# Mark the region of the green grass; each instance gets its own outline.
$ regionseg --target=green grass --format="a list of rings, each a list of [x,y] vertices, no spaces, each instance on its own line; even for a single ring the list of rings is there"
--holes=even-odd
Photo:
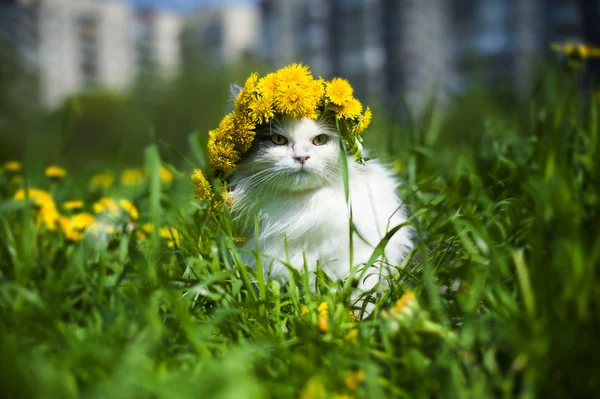
[[[556,83],[545,81],[530,102],[508,114],[472,107],[444,117],[434,113],[421,122],[402,126],[384,124],[381,117],[366,134],[370,147],[389,149],[379,153],[394,164],[405,183],[401,192],[412,210],[419,237],[416,249],[377,302],[375,313],[364,321],[350,319],[347,291],[329,289],[343,285],[321,277],[316,295],[306,290],[306,276],[291,274],[290,282],[265,281],[240,262],[226,212],[206,212],[206,205],[195,200],[187,178],[162,187],[159,176],[159,145],[149,145],[144,154],[148,182],[134,194],[115,184],[105,195],[132,199],[140,212],[136,227],[148,222],[178,231],[182,237],[173,248],[156,231],[142,240],[130,226],[102,241],[89,235],[80,242],[67,242],[61,232],[37,227],[35,208],[12,200],[15,187],[8,184],[8,171],[0,177],[0,383],[4,397],[264,398],[407,397],[588,397],[600,389],[597,337],[600,332],[600,204],[600,143],[598,139],[598,101],[576,94],[570,78],[562,78]],[[87,211],[99,197],[73,177],[54,185],[35,173],[27,175],[26,184],[50,190],[59,203],[75,193],[85,199]],[[401,308],[394,303],[410,290],[417,300]],[[192,148],[197,165],[205,165],[200,150]],[[347,379],[358,372],[365,375],[356,385]],[[317,310],[324,301],[330,311]]]

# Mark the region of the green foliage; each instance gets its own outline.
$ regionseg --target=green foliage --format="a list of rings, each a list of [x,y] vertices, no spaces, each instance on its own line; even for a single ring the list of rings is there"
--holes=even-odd
[[[4,397],[118,397],[315,398],[348,395],[355,397],[589,397],[598,390],[600,370],[595,344],[600,325],[600,283],[598,272],[600,254],[598,102],[575,93],[571,80],[549,75],[529,104],[506,113],[459,104],[457,113],[444,116],[434,113],[413,124],[398,126],[379,118],[365,135],[368,147],[388,148],[387,158],[405,182],[401,191],[414,212],[411,220],[418,228],[418,247],[390,282],[390,288],[373,298],[377,307],[371,317],[358,322],[349,317],[348,291],[352,284],[335,283],[320,275],[316,294],[307,290],[303,273],[291,273],[289,282],[266,281],[241,262],[226,209],[206,211],[212,205],[193,200],[192,188],[183,181],[167,187],[160,181],[160,149],[152,143],[143,153],[149,182],[140,194],[129,197],[140,211],[139,219],[117,224],[116,232],[100,240],[89,231],[81,242],[68,242],[61,231],[48,231],[36,224],[36,208],[13,201],[8,172],[0,176],[3,196],[0,208],[0,378]],[[71,185],[46,182],[54,198],[66,198]],[[144,222],[168,228],[171,241],[156,230],[142,239]],[[118,186],[106,190],[105,196],[124,197],[128,191]],[[117,111],[119,100],[104,98],[107,109]],[[193,115],[191,105],[184,111],[174,106],[169,112]],[[199,121],[190,116],[192,122],[177,129],[190,129]],[[212,125],[222,112],[211,109]],[[87,210],[97,197],[85,196]],[[158,122],[157,135],[167,126]]]

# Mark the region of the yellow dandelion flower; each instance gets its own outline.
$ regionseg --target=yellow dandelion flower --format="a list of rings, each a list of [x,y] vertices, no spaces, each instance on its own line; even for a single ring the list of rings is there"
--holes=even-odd
[[[124,199],[119,199],[119,204],[123,210],[124,209],[127,212],[132,219],[137,219],[139,215],[138,214],[137,208],[128,200]]]
[[[55,180],[61,179],[65,177],[67,173],[65,169],[57,166],[55,165],[51,165],[46,168],[44,174],[48,177],[52,179],[57,179]]]
[[[406,291],[402,296],[400,299],[398,299],[394,306],[394,309],[396,309],[400,310],[404,308],[413,302],[417,300],[414,294],[410,291]]]
[[[211,132],[216,139],[222,140],[231,141],[235,133],[234,114],[230,113],[225,116],[221,121],[217,129]]]
[[[59,221],[60,215],[54,206],[48,206],[40,208],[38,220],[38,227],[43,223],[48,230],[54,231],[58,230],[59,225]]]
[[[358,339],[359,334],[359,330],[356,328],[352,328],[347,334],[345,339],[351,342],[356,343]]]
[[[315,376],[309,379],[309,380],[303,388],[299,395],[299,399],[321,399],[327,397],[327,390],[325,385],[319,376]]]
[[[309,309],[307,305],[303,305],[301,308],[300,313],[301,316],[303,316],[309,313]]]
[[[119,206],[116,201],[111,198],[104,197],[99,200],[93,204],[93,211],[96,213],[101,213],[106,214],[110,217],[117,217],[120,215],[120,211]]]
[[[22,169],[22,165],[20,162],[16,161],[8,161],[3,165],[3,169],[8,172],[15,173],[20,172]]]
[[[577,44],[569,43],[562,45],[558,43],[552,43],[550,47],[554,51],[558,52],[563,53],[570,57],[584,59],[598,57],[600,57],[600,48],[581,43]]]
[[[30,188],[27,190],[23,189],[19,189],[15,194],[13,198],[17,200],[25,199],[27,197],[37,206],[44,206],[49,204],[53,204],[53,200],[51,196],[48,192],[38,189],[34,188]]]
[[[317,310],[320,314],[325,313],[327,313],[329,309],[328,304],[328,303],[324,301],[318,306]]]
[[[318,315],[317,326],[318,328],[321,332],[326,333],[329,331],[329,317],[328,313],[321,313]]]
[[[253,98],[256,87],[258,80],[258,73],[252,73],[245,83],[241,91],[238,95],[235,101],[234,106],[235,110],[243,110]]]
[[[294,85],[305,85],[312,79],[310,71],[308,67],[301,64],[294,63],[283,68],[276,72],[277,81],[279,86]]]
[[[181,244],[181,236],[180,234],[175,228],[171,227],[172,228],[167,227],[164,227],[160,228],[159,233],[160,237],[166,239],[167,245],[170,249],[171,248],[175,247],[175,245],[180,246]]]
[[[139,240],[146,241],[148,240],[148,236],[146,234],[139,230],[136,230],[136,236]]]
[[[240,159],[240,155],[235,149],[233,143],[218,142],[210,143],[209,141],[208,150],[212,172],[217,176],[226,175],[230,173],[234,170],[237,163]]]
[[[78,230],[82,231],[93,223],[95,219],[93,215],[89,213],[83,212],[85,213],[80,213],[72,216],[70,220],[73,227],[74,228]]]
[[[89,226],[87,231],[92,235],[99,237],[106,237],[106,236],[114,233],[116,229],[114,225],[105,221],[96,220]]]
[[[114,177],[112,173],[108,172],[104,172],[102,173],[98,173],[92,176],[90,180],[89,187],[90,185],[90,190],[94,191],[106,189],[112,185],[114,181]]]
[[[389,311],[390,315],[396,317],[402,315],[411,315],[415,307],[418,303],[414,294],[410,291],[406,291],[401,298],[397,300],[393,307]]]
[[[152,233],[154,230],[154,225],[151,223],[145,223],[141,226],[141,230],[145,231],[147,233]]]
[[[276,110],[283,115],[288,115],[297,118],[308,117],[314,109],[312,99],[308,96],[306,92],[300,85],[293,84],[287,86],[279,92],[275,99]]]
[[[311,91],[312,91],[312,95],[319,100],[324,96],[325,92],[325,82],[320,76],[319,79],[315,80],[312,81],[310,85]]]
[[[83,208],[84,204],[85,203],[81,200],[69,200],[71,201],[67,201],[62,204],[63,209],[70,211],[74,211]]]
[[[326,83],[326,94],[330,101],[335,105],[342,106],[346,104],[353,99],[353,88],[347,80],[340,78],[333,78],[331,81]]]
[[[212,194],[212,189],[209,182],[207,180],[204,175],[199,169],[195,169],[192,174],[191,178],[197,198],[202,199],[209,198]]]
[[[121,183],[126,186],[135,186],[143,184],[145,179],[145,174],[143,168],[130,168],[124,170],[121,174],[120,179]]]
[[[81,234],[75,231],[71,228],[71,225],[70,218],[66,216],[60,216],[59,219],[59,224],[61,229],[67,240],[72,241],[79,241],[81,238]]]
[[[242,245],[247,243],[248,242],[248,238],[246,237],[233,237],[232,239],[234,244],[238,245]]]
[[[277,74],[271,73],[265,76],[258,81],[257,86],[257,92],[262,96],[268,99],[273,99],[278,91],[278,87],[279,83]]]
[[[370,107],[367,107],[362,117],[353,130],[353,134],[356,135],[360,134],[366,130],[370,124],[372,119],[372,113],[370,109]]]
[[[361,114],[362,110],[362,105],[356,98],[352,98],[344,105],[335,107],[337,119],[341,119],[343,118],[348,119],[355,119]]]
[[[358,388],[361,381],[364,380],[365,376],[365,372],[362,370],[358,370],[348,376],[345,380],[346,386],[351,390],[356,391]]]
[[[272,105],[272,101],[267,97],[259,96],[259,97],[251,101],[248,106],[250,112],[249,114],[252,121],[258,124],[267,123],[270,119],[274,117],[274,113]]]
[[[250,150],[256,133],[254,130],[256,126],[254,122],[248,118],[247,114],[237,114],[233,116],[234,129],[234,133],[230,141],[234,144],[234,148],[239,154],[243,154]]]
[[[174,179],[174,174],[162,165],[160,168],[160,179],[163,184],[167,185],[171,183]]]
[[[60,216],[56,208],[55,202],[52,197],[48,192],[34,188],[29,188],[28,190],[20,189],[15,193],[14,198],[16,200],[22,200],[28,197],[38,211],[38,216],[37,223],[38,227],[45,224],[45,227],[52,231],[57,230]]]
[[[83,231],[94,223],[94,216],[88,213],[81,213],[76,215],[75,215],[70,218],[66,217],[60,217],[60,223],[61,227],[66,238],[70,241],[80,241],[83,236]]]

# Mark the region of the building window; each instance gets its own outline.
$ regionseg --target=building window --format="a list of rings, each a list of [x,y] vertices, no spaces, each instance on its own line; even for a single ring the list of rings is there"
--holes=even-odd
[[[134,37],[136,52],[136,63],[139,70],[144,71],[152,68],[154,64],[153,44],[154,40],[153,17],[151,12],[140,12],[137,16],[134,26]]]
[[[96,15],[83,13],[78,16],[76,23],[79,47],[79,68],[83,87],[88,88],[95,86],[98,82],[99,74],[98,66],[99,62],[98,51],[98,19]]]

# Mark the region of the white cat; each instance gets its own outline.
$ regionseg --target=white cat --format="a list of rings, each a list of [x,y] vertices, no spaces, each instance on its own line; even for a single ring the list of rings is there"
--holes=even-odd
[[[392,173],[375,160],[369,160],[363,166],[348,156],[348,170],[349,204],[346,200],[340,162],[340,146],[337,131],[323,122],[306,119],[285,118],[258,132],[251,151],[245,155],[230,179],[232,216],[242,235],[250,238],[243,248],[253,251],[258,241],[263,269],[268,277],[285,279],[288,274],[285,263],[298,270],[304,270],[305,261],[311,276],[312,285],[318,264],[331,279],[346,279],[351,271],[350,236],[350,214],[360,237],[355,233],[353,239],[352,265],[360,265],[369,261],[375,248],[387,232],[407,221],[407,210],[397,193],[399,183]],[[392,237],[386,247],[384,259],[377,262],[367,270],[357,285],[362,290],[371,290],[382,276],[390,273],[386,264],[399,266],[412,248],[411,236],[413,231],[411,226],[403,226]],[[248,253],[243,259],[255,267],[255,257]],[[254,235],[258,219],[258,236]],[[367,314],[373,308],[369,304]]]

